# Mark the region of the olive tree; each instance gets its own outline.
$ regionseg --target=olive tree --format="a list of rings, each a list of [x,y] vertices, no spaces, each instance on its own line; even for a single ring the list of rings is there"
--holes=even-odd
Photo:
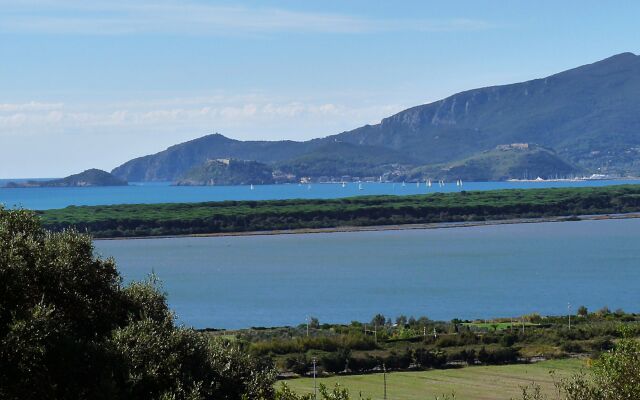
[[[43,229],[36,214],[25,210],[8,210],[0,207],[0,399],[273,399],[274,368],[269,362],[251,358],[238,347],[214,340],[202,333],[176,325],[174,317],[167,305],[166,297],[155,278],[124,286],[113,259],[95,257],[92,238],[76,231],[50,232]]]

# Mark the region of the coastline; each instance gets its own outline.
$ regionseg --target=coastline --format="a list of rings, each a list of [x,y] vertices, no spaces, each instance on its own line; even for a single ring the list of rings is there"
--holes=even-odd
[[[422,230],[456,228],[538,223],[563,222],[634,219],[640,218],[640,211],[622,214],[602,214],[529,218],[522,218],[498,220],[476,221],[446,222],[418,224],[384,225],[358,226],[346,226],[327,228],[309,228],[285,230],[252,231],[242,232],[228,232],[201,234],[152,236],[140,236],[105,238],[94,238],[93,241],[132,240],[186,238],[224,237],[243,236],[263,236],[286,235],[331,233],[370,232],[411,230]]]

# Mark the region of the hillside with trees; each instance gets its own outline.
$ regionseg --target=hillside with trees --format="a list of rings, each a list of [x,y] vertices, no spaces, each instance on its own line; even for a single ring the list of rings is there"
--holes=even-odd
[[[174,316],[156,279],[123,285],[114,260],[95,257],[91,237],[72,230],[56,233],[45,232],[35,214],[22,210],[0,209],[0,399],[111,399],[273,399],[274,374],[271,365],[256,357],[250,357],[239,347],[221,340],[214,340],[194,330],[176,325]]]
[[[231,185],[268,184],[274,183],[273,172],[272,168],[264,164],[253,161],[249,161],[232,159],[217,159],[215,160],[209,160],[202,164],[191,169],[178,179],[175,184],[179,186],[198,186]]]
[[[216,134],[175,145],[163,151],[126,162],[112,171],[115,176],[131,181],[173,181],[190,169],[210,159],[234,158],[281,166],[299,177],[309,175],[316,177],[330,175],[335,178],[345,175],[357,176],[386,175],[391,179],[403,179],[402,173],[408,169],[419,168],[436,173],[442,165],[458,165],[503,145],[526,143],[548,149],[554,156],[528,159],[532,169],[538,169],[549,175],[562,175],[563,171],[580,171],[623,176],[640,174],[640,56],[630,53],[622,53],[603,60],[542,78],[519,83],[481,88],[465,91],[435,102],[409,108],[374,124],[318,139],[303,142],[287,141],[238,141]],[[508,168],[497,173],[482,163],[475,165],[477,175],[489,179],[520,178],[517,168],[513,175]],[[507,157],[499,163],[508,163],[511,157]],[[419,178],[438,178],[432,175]]]

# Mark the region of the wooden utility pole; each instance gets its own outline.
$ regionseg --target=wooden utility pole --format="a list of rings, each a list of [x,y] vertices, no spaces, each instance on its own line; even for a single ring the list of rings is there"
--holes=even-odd
[[[387,389],[386,372],[386,366],[383,362],[383,373],[384,391],[384,397],[383,395],[384,400],[388,399],[387,398]]]
[[[317,400],[317,393],[316,376],[316,365],[317,361],[316,357],[313,357],[313,372],[314,390],[314,400]]]

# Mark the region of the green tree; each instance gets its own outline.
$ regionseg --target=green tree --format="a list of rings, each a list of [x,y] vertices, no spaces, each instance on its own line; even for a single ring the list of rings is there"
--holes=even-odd
[[[588,310],[586,306],[583,305],[579,307],[577,311],[577,315],[583,317],[587,317],[588,315]]]
[[[621,400],[640,399],[640,343],[632,338],[629,331],[622,331],[623,337],[612,350],[604,353],[595,362],[592,370],[588,374],[583,371],[557,383],[556,400]],[[537,384],[523,388],[522,400],[541,400],[549,398],[542,395]]]
[[[401,316],[396,317],[396,325],[399,327],[403,327],[407,325],[407,321],[408,321],[407,317],[403,315],[399,315]]]
[[[23,210],[8,210],[0,208],[0,399],[163,399],[271,399],[274,395],[273,388],[274,376],[272,364],[250,357],[239,348],[216,341],[191,329],[177,327],[156,278],[124,287],[113,260],[95,257],[91,237],[74,231],[53,233],[43,230],[35,213]]]
[[[371,323],[371,325],[379,327],[383,327],[385,325],[386,321],[386,319],[384,315],[382,314],[377,314],[372,318]]]
[[[324,384],[320,384],[318,390],[318,399],[323,400],[349,400],[353,397],[351,397],[348,389],[341,387],[337,382],[333,389],[328,389]],[[278,400],[313,400],[314,398],[313,394],[300,395],[293,392],[284,382],[276,392],[275,399]],[[358,399],[365,400],[365,399],[360,392]],[[371,398],[365,398],[369,400]]]

